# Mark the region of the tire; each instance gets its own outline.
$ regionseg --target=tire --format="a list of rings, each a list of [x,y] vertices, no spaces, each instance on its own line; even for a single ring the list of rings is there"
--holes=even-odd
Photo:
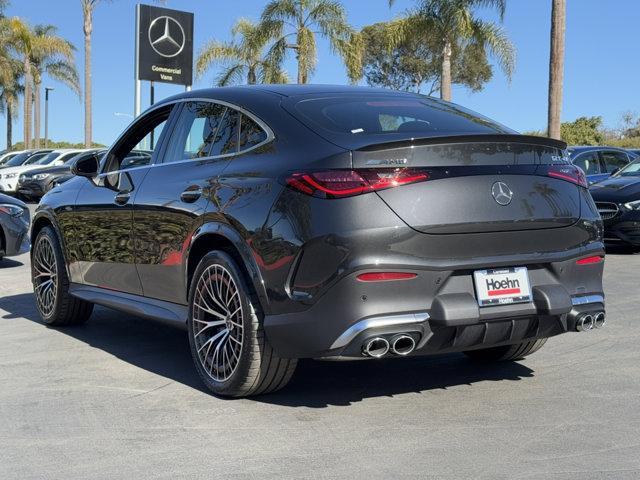
[[[285,386],[291,379],[298,360],[279,358],[266,338],[262,324],[263,316],[257,296],[243,272],[229,255],[221,251],[212,251],[203,257],[195,270],[189,293],[188,335],[193,361],[200,377],[209,390],[216,395],[226,397],[245,397],[273,392]],[[222,322],[220,325],[206,322]]]
[[[64,258],[59,240],[53,228],[48,226],[41,229],[34,242],[31,265],[32,282],[36,299],[36,307],[44,323],[53,326],[62,326],[82,324],[88,320],[93,310],[93,304],[74,297],[69,292],[69,280],[66,269]]]
[[[535,340],[516,344],[468,351],[462,352],[473,360],[485,362],[508,361],[513,361],[522,359],[531,354],[537,351],[546,343],[547,338]]]

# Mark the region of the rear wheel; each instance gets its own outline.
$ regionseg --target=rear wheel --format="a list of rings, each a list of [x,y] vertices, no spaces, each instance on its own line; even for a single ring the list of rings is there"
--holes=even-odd
[[[471,359],[485,362],[504,361],[512,361],[522,359],[540,349],[546,343],[547,338],[535,340],[516,344],[468,351],[462,352]]]
[[[189,294],[189,310],[188,327],[190,347],[196,368],[205,385],[216,395],[238,397],[262,394],[278,390],[287,384],[294,372],[298,360],[279,358],[271,347],[262,327],[262,313],[256,296],[233,259],[224,252],[214,251],[207,254],[200,262],[195,272]]]
[[[37,309],[44,323],[55,326],[83,324],[91,315],[93,308],[93,304],[71,296],[69,292],[69,279],[67,275],[62,250],[57,236],[54,230],[47,226],[38,233],[33,248],[31,266],[32,280]]]

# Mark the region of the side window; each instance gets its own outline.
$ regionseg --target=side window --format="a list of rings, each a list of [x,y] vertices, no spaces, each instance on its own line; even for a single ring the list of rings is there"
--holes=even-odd
[[[215,141],[216,134],[225,115],[226,107],[218,104],[203,102],[186,102],[184,106],[171,137],[165,158],[165,162],[178,161],[188,159],[194,159],[211,156],[211,148]]]
[[[228,107],[214,140],[211,155],[214,156],[238,152],[240,113]]]
[[[587,152],[580,155],[573,161],[574,165],[578,166],[584,171],[586,175],[593,175],[601,173],[600,168],[597,152]]]
[[[616,169],[620,169],[627,165],[629,162],[627,155],[625,153],[616,151],[602,151],[601,153],[605,169],[607,173],[613,173]]]
[[[246,115],[241,115],[241,124],[240,133],[239,150],[242,151],[250,148],[261,143],[267,139],[267,134],[258,124]]]
[[[154,151],[158,147],[158,142],[173,107],[172,105],[157,110],[140,119],[137,123],[133,125],[120,142],[109,154],[105,161],[103,173],[108,173],[149,164]]]

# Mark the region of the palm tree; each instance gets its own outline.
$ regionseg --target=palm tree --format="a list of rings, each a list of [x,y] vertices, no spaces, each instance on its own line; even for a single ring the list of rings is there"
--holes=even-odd
[[[561,139],[561,120],[560,122],[562,104],[565,42],[566,6],[566,0],[552,0],[552,12],[550,40],[550,58],[549,81],[548,108],[548,136],[557,139]]]
[[[246,84],[265,83],[287,83],[287,76],[279,64],[274,64],[265,58],[264,50],[270,38],[262,28],[249,20],[240,18],[232,28],[233,40],[229,42],[210,41],[201,51],[196,61],[196,74],[199,78],[214,64],[218,63],[222,64],[224,68],[218,77],[217,82],[218,86],[223,86],[235,83],[240,83],[246,79]]]
[[[15,17],[8,20],[6,25],[9,44],[12,50],[17,54],[19,62],[22,64],[22,69],[24,88],[24,107],[23,124],[24,142],[25,148],[30,148],[31,144],[31,126],[32,118],[31,114],[32,100],[32,67],[31,60],[33,52],[33,34],[31,28],[19,18]]]
[[[334,51],[344,55],[343,45],[349,38],[353,31],[347,22],[345,9],[340,2],[332,0],[272,0],[266,6],[262,14],[262,28],[276,41],[271,48],[268,56],[274,64],[280,65],[289,50],[295,50],[298,67],[297,83],[306,83],[315,69],[317,61],[316,32],[328,39]]]
[[[452,55],[454,51],[463,51],[463,46],[473,44],[490,51],[498,61],[503,71],[510,79],[515,65],[515,49],[500,26],[474,17],[473,9],[477,7],[492,7],[498,10],[501,22],[505,14],[506,0],[419,0],[417,8],[407,16],[389,23],[389,40],[391,48],[410,37],[418,38],[428,32],[438,39],[439,54],[441,55],[441,83],[440,94],[442,99],[450,102],[452,80],[451,69]],[[393,4],[395,0],[389,0],[389,5]]]
[[[86,148],[90,148],[92,143],[92,88],[91,65],[91,38],[93,27],[93,12],[101,0],[80,0],[82,8],[83,14],[84,50],[85,55],[84,62],[84,108],[85,112],[84,131],[84,142]]]
[[[19,97],[23,92],[25,87],[19,82],[22,75],[21,70],[21,66],[17,61],[12,66],[7,68],[11,69],[3,71],[11,71],[11,81],[0,80],[0,111],[6,115],[6,148],[11,150],[12,144],[12,134],[13,120],[17,114],[19,102]]]
[[[80,96],[80,88],[78,75],[74,60],[74,54],[75,48],[71,43],[56,35],[56,27],[51,25],[36,25],[33,31],[33,46],[31,58],[34,99],[34,143],[36,148],[40,147],[41,89],[42,78],[44,74],[67,85]]]

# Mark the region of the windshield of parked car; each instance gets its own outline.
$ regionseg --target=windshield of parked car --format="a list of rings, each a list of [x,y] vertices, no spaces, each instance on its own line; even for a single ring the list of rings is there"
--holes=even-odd
[[[28,164],[47,165],[51,163],[55,160],[61,155],[60,152],[49,152],[51,153],[46,153],[39,157],[34,160],[30,159],[25,163]],[[33,156],[36,157],[36,155]]]
[[[2,160],[0,160],[0,165],[4,165],[8,163],[11,159],[15,157],[19,153],[8,153],[10,154],[6,154]]]
[[[630,163],[615,174],[614,176],[618,177],[635,176],[640,176],[640,158]]]
[[[28,159],[31,154],[30,152],[25,152],[18,154],[15,156],[5,164],[5,166],[10,167],[19,166],[23,164]]]

